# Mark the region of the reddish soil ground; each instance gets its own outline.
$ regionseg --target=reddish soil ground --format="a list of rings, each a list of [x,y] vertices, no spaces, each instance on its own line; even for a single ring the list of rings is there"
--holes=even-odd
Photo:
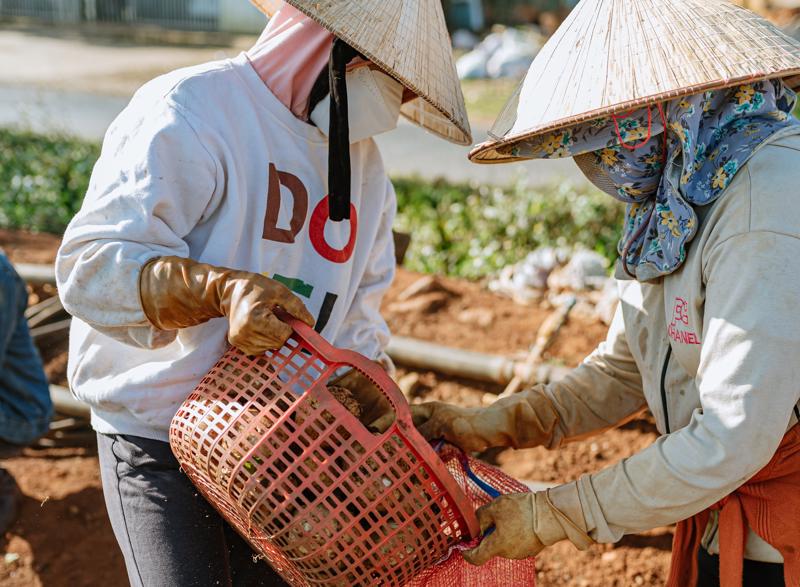
[[[22,231],[13,231],[0,229],[0,248],[12,262],[31,263],[54,263],[57,250],[61,239],[55,235],[39,233],[33,233]]]
[[[11,587],[54,586],[77,586],[85,587],[126,585],[127,581],[121,555],[114,539],[105,511],[96,457],[93,450],[69,448],[65,449],[37,450],[28,449],[21,457],[3,461],[2,465],[14,475],[24,495],[17,523],[0,543],[6,556],[5,564],[0,563],[0,584]],[[9,561],[8,553],[19,556],[18,560]]]
[[[444,306],[433,313],[414,312],[404,313],[391,312],[392,303],[398,295],[420,278],[419,274],[400,269],[384,303],[384,314],[394,334],[436,342],[443,345],[494,354],[512,354],[523,352],[534,343],[538,329],[552,309],[544,305],[523,306],[489,291],[480,283],[444,277],[437,278],[443,287],[452,292]],[[605,335],[607,328],[600,322],[573,321],[567,323],[561,331],[550,350],[544,354],[544,359],[561,361],[570,364],[577,364],[590,352]],[[476,309],[480,309],[484,323],[465,314]]]
[[[24,495],[19,520],[5,537],[0,537],[0,548],[6,556],[0,563],[0,585],[16,587],[44,585],[48,587],[123,585],[127,582],[121,557],[106,517],[95,454],[86,447],[42,450],[28,449],[22,456],[0,462],[14,474]],[[434,312],[415,311],[400,313],[389,310],[399,293],[420,277],[401,269],[385,303],[385,314],[394,333],[467,349],[498,354],[522,353],[534,342],[536,331],[550,310],[544,306],[521,306],[487,291],[481,284],[442,278],[442,282],[453,294]],[[664,585],[672,534],[670,529],[658,529],[643,535],[627,537],[617,545],[600,545],[581,553],[568,544],[559,544],[544,551],[537,561],[540,586],[599,586]],[[554,451],[539,449],[502,452],[496,462],[508,473],[520,479],[555,483],[569,481],[614,463],[653,442],[657,435],[651,421],[645,415],[622,428]],[[571,317],[544,358],[574,366],[603,338],[606,328],[600,323]],[[415,401],[439,399],[477,406],[485,392],[499,392],[499,387],[423,372]],[[52,262],[59,239],[50,236],[0,231],[0,245],[15,262]],[[65,347],[43,349],[51,381],[64,381]],[[482,319],[464,315],[464,310],[481,308]]]

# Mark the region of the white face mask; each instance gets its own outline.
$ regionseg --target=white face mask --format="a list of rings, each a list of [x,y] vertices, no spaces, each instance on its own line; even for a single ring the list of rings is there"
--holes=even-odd
[[[352,144],[391,130],[397,126],[403,96],[404,86],[383,72],[370,69],[369,67],[361,67],[346,74],[349,124],[349,139]],[[324,135],[328,136],[330,115],[330,99],[329,95],[318,103],[310,115],[310,119]]]

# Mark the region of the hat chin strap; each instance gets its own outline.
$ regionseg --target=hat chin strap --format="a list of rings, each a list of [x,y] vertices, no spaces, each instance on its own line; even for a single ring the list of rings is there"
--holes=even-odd
[[[346,69],[348,63],[358,55],[357,51],[337,37],[333,43],[328,67],[330,98],[328,169],[329,217],[333,221],[350,220],[351,185],[351,170]]]

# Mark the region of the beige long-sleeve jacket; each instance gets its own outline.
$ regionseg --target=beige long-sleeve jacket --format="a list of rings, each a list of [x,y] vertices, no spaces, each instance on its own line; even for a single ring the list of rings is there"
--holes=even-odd
[[[706,509],[742,484],[769,462],[786,431],[798,421],[800,393],[800,135],[792,134],[770,140],[756,152],[716,203],[700,211],[700,231],[689,247],[685,265],[655,285],[620,280],[621,303],[605,342],[564,380],[545,388],[562,418],[551,447],[618,424],[648,406],[655,416],[661,436],[653,445],[615,465],[553,490],[553,501],[577,519],[584,518],[591,536],[601,542],[617,542],[623,535],[677,522]],[[781,562],[780,554],[750,531],[745,557],[770,562]],[[705,547],[716,552],[715,525],[713,519],[705,536]]]

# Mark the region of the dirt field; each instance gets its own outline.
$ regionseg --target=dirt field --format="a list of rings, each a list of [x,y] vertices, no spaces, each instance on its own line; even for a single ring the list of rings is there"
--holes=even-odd
[[[44,585],[56,587],[126,585],[123,563],[106,518],[95,455],[90,447],[41,450],[27,449],[22,456],[1,462],[15,475],[24,494],[21,517],[10,533],[0,539],[5,559],[0,565],[0,585],[16,587]],[[479,284],[444,278],[443,283],[451,292],[435,312],[414,311],[401,313],[388,310],[399,294],[420,276],[401,270],[387,299],[385,314],[394,332],[457,347],[500,354],[514,354],[525,350],[533,341],[538,327],[548,314],[548,308],[519,306],[486,290]],[[538,559],[539,586],[597,586],[664,585],[672,535],[671,529],[659,529],[644,535],[626,537],[618,546],[599,545],[582,554],[568,544],[559,544],[545,551]],[[567,481],[609,465],[650,444],[657,437],[651,421],[645,416],[623,427],[587,441],[574,443],[555,453],[541,449],[506,451],[498,456],[498,463],[510,474],[521,479],[556,483]],[[572,317],[544,358],[575,366],[602,338],[606,328],[600,323]],[[439,399],[477,406],[485,392],[499,391],[496,386],[465,381],[426,372],[420,374],[420,384],[415,401]],[[54,236],[0,232],[0,245],[15,262],[52,262],[58,242]],[[64,380],[64,348],[44,349],[52,381]]]

